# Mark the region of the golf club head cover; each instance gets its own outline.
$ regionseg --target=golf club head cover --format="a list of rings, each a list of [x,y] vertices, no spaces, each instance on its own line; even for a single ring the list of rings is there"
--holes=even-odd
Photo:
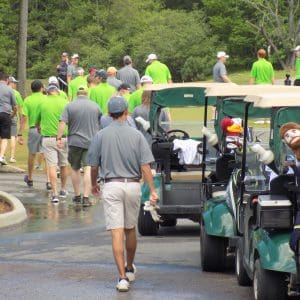
[[[145,131],[148,131],[150,128],[150,122],[145,120],[145,119],[139,116],[140,117],[137,117],[135,118],[136,122],[140,124]]]
[[[157,222],[161,222],[161,217],[158,213],[157,211],[159,208],[159,206],[158,205],[154,205],[149,202],[151,201],[146,201],[144,207],[144,211],[146,211],[150,212],[151,218],[152,216],[153,221]]]
[[[300,240],[300,213],[298,210],[294,224],[294,227],[292,232],[290,238],[289,244],[291,249],[295,252],[297,251],[297,247],[298,243]],[[299,249],[298,250],[299,252]]]

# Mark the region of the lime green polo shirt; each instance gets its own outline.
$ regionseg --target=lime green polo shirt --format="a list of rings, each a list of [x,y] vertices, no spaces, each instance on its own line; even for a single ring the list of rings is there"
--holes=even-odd
[[[128,102],[128,112],[131,113],[132,113],[136,106],[140,105],[142,101],[142,95],[144,90],[142,86],[141,88],[135,91],[131,94],[129,99]]]
[[[28,118],[28,123],[29,127],[31,127],[35,126],[37,118],[38,109],[41,103],[45,100],[46,96],[42,93],[41,92],[37,92],[33,93],[24,99],[22,110],[22,114]]]
[[[59,95],[63,98],[67,100],[68,100],[68,96],[67,95],[63,90],[59,90]]]
[[[57,135],[59,121],[61,117],[63,111],[65,107],[68,103],[68,101],[59,95],[48,95],[39,107],[37,115],[37,122],[40,122],[41,131],[41,135],[44,136],[51,136],[56,137]],[[67,131],[65,129],[65,135]]]
[[[297,57],[296,60],[295,67],[296,71],[296,75],[295,79],[300,79],[300,57]]]
[[[68,96],[71,97],[71,101],[75,99],[77,96],[78,87],[83,86],[87,87],[87,83],[86,78],[85,76],[77,76],[77,77],[73,79],[69,82],[68,89]]]
[[[272,84],[272,80],[274,76],[274,72],[272,64],[265,59],[264,58],[260,58],[255,62],[253,63],[250,75],[255,80],[254,83],[257,84]]]
[[[145,71],[145,75],[149,75],[152,79],[154,84],[159,83],[168,83],[168,81],[172,79],[171,74],[168,67],[164,64],[156,60],[155,60],[149,65],[148,65]]]
[[[23,107],[23,100],[21,94],[19,93],[20,92],[14,89],[15,96],[16,98],[17,104],[19,107]]]
[[[107,106],[108,102],[111,97],[116,91],[116,89],[112,86],[105,82],[100,82],[97,86],[90,89],[89,97],[92,101],[96,102],[99,106],[103,115],[106,115],[108,112]]]

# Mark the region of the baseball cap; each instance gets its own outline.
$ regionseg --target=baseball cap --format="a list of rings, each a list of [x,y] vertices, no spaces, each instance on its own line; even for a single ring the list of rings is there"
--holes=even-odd
[[[156,60],[157,59],[157,55],[153,53],[151,54],[149,54],[147,59],[146,60],[147,64],[150,60]]]
[[[147,75],[145,75],[141,77],[140,83],[148,83],[146,82],[150,83],[153,83],[153,81],[151,77]]]
[[[108,73],[106,74],[115,74],[117,71],[118,70],[114,67],[112,66],[108,68],[106,72]]]
[[[123,90],[130,90],[131,89],[129,84],[127,83],[121,83],[119,87],[118,86],[118,91]]]
[[[97,69],[95,66],[90,66],[88,70],[89,74],[92,75],[96,73]]]
[[[128,62],[132,62],[132,60],[130,56],[129,55],[125,55],[123,58],[123,62],[125,63]]]
[[[77,74],[82,75],[84,74],[84,69],[82,67],[78,67],[77,70]]]
[[[79,58],[79,55],[77,54],[73,54],[71,58]]]
[[[88,90],[87,86],[82,85],[78,87],[77,92],[86,92],[87,94]]]
[[[9,82],[17,83],[20,82],[13,77],[13,76],[10,76],[8,79]]]
[[[68,56],[68,53],[66,52],[64,52],[60,55],[63,56]]]
[[[226,57],[224,58],[229,58],[229,55],[225,54],[227,53],[223,51],[219,51],[217,54],[217,58]]]
[[[104,79],[108,78],[107,77],[107,72],[103,69],[99,69],[101,70],[97,70],[95,73],[95,77],[100,77]]]
[[[46,90],[47,93],[49,93],[49,92],[54,90],[58,91],[58,87],[54,85],[49,85]]]
[[[48,80],[49,85],[52,84],[58,84],[58,79],[54,76],[50,76]]]
[[[111,97],[108,103],[108,109],[109,113],[121,113],[125,111],[128,107],[128,103],[127,102],[123,97],[119,96],[115,96]]]
[[[300,51],[300,45],[297,45],[295,49],[293,50],[296,51]]]

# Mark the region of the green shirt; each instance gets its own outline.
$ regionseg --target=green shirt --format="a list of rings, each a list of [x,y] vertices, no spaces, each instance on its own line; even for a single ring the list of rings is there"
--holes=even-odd
[[[105,82],[100,82],[98,85],[98,86],[91,88],[90,91],[89,95],[90,99],[98,104],[100,108],[103,115],[107,114],[108,111],[107,106],[108,102],[111,97],[116,91],[116,89],[112,86]]]
[[[37,115],[37,122],[40,122],[41,131],[41,135],[44,136],[57,136],[58,126],[62,113],[65,107],[68,103],[68,101],[59,95],[48,95],[39,107]]]
[[[145,71],[145,75],[149,75],[152,79],[154,84],[159,83],[168,83],[168,81],[172,79],[171,74],[168,67],[164,64],[156,60],[149,65],[147,67]]]
[[[131,113],[132,113],[136,106],[140,105],[142,101],[142,95],[144,90],[143,87],[135,91],[131,94],[129,99],[128,102],[128,112]]]
[[[71,101],[75,99],[77,96],[78,87],[83,86],[87,87],[87,83],[86,78],[85,76],[77,76],[77,77],[73,79],[69,82],[68,89],[68,96],[71,97]]]
[[[21,95],[18,91],[14,89],[14,91],[17,103],[19,107],[23,107],[23,100]]]
[[[67,95],[63,90],[59,90],[59,95],[65,99],[68,100],[68,96]]]
[[[258,84],[272,84],[272,80],[274,77],[274,72],[272,64],[265,59],[264,58],[260,58],[255,62],[253,63],[250,76],[256,81],[253,83]]]
[[[22,114],[28,118],[28,123],[29,127],[31,127],[35,126],[37,118],[37,115],[38,109],[41,103],[45,100],[46,96],[42,93],[40,92],[37,92],[33,93],[24,99],[22,110]]]
[[[295,79],[300,79],[300,57],[297,57],[296,60],[295,69],[296,67],[296,75]]]

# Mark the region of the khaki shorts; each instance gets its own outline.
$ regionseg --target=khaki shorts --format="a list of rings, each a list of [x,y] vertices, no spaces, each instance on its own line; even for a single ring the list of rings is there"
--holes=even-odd
[[[62,141],[64,145],[64,148],[62,149],[57,148],[57,144],[56,137],[43,137],[42,140],[42,151],[44,154],[47,163],[49,167],[56,166],[67,166],[68,164],[67,155],[68,157],[67,139],[62,137]]]
[[[106,229],[108,230],[120,228],[133,229],[137,224],[140,206],[141,188],[141,184],[138,182],[110,182],[104,184],[102,195],[104,205],[104,209],[106,225]]]

